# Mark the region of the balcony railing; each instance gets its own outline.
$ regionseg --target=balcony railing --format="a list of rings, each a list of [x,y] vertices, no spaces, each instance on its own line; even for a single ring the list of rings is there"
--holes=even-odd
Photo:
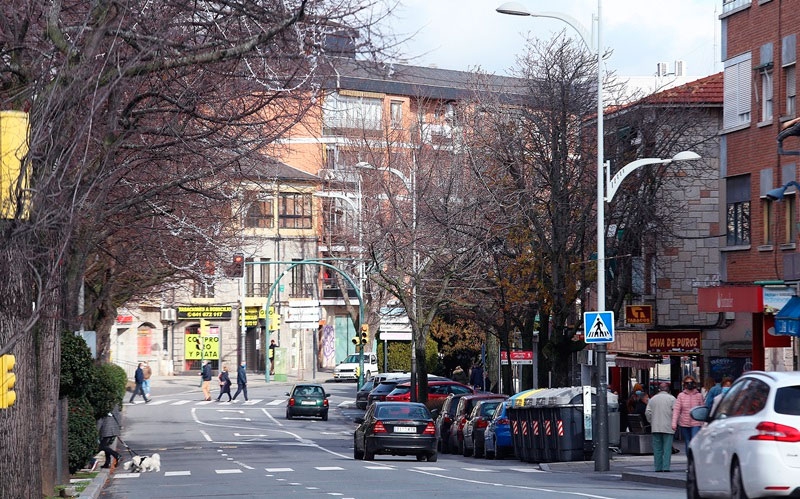
[[[269,293],[272,283],[266,283],[248,282],[246,285],[246,297],[267,297]]]
[[[741,7],[747,6],[751,4],[752,0],[723,0],[722,13],[723,15],[729,12],[737,9]]]
[[[336,280],[333,278],[323,278],[323,289],[322,298],[343,298],[342,288],[338,287]],[[355,288],[346,283],[348,297],[353,298],[357,298],[357,294]]]

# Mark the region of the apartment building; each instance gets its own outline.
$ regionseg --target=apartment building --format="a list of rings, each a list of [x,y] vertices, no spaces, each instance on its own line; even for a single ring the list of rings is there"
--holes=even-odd
[[[699,290],[698,304],[701,311],[724,314],[730,325],[719,333],[721,353],[736,374],[748,369],[783,370],[797,368],[798,313],[795,309],[800,257],[797,250],[797,162],[800,151],[800,140],[790,133],[779,144],[778,137],[796,116],[796,70],[800,13],[793,2],[777,0],[722,0],[722,59],[724,63],[724,101],[723,122],[720,134],[721,153],[720,174],[723,186],[721,194],[721,220],[724,236],[720,250],[720,285]]]

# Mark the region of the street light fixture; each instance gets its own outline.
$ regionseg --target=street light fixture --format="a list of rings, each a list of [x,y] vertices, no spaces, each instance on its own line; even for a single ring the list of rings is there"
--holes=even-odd
[[[411,305],[414,324],[416,322],[417,314],[417,275],[419,267],[419,258],[416,240],[417,216],[416,173],[415,166],[411,168],[410,176],[408,177],[399,170],[387,167],[377,167],[365,162],[360,162],[355,165],[356,168],[383,171],[391,173],[399,178],[403,183],[411,199],[412,207],[412,276],[411,276],[412,288]],[[411,380],[410,393],[411,401],[416,402],[418,394],[417,389],[417,368],[416,337],[415,328],[412,322],[411,347]]]
[[[770,200],[779,201],[783,199],[785,192],[790,186],[794,186],[795,188],[800,189],[800,184],[795,181],[790,181],[780,187],[771,190],[766,193],[766,197]]]
[[[593,18],[593,36],[589,36],[589,31],[572,17],[564,14],[551,12],[539,13],[532,12],[517,2],[506,2],[496,9],[499,13],[519,16],[546,17],[562,20],[575,29],[588,49],[596,54],[597,76],[597,247],[597,309],[601,312],[605,311],[605,291],[604,218],[604,136],[602,68],[602,0],[598,0],[596,14]],[[596,408],[598,413],[595,461],[595,471],[609,471],[608,438],[608,412],[606,395],[607,390],[606,357],[607,349],[605,343],[597,343],[596,348],[597,389]]]

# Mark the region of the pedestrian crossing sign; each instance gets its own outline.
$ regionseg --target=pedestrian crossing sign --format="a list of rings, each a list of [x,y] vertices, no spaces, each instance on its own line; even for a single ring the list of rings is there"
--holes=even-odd
[[[614,323],[613,312],[584,312],[584,331],[586,343],[610,343],[614,341]]]

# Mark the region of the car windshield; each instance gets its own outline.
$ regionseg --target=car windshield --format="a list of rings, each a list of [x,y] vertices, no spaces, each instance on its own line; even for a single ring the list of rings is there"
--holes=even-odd
[[[492,417],[494,414],[500,402],[486,402],[480,405],[480,410],[481,416],[488,417]]]
[[[402,395],[406,394],[410,392],[410,387],[405,387],[397,386],[399,387],[395,387],[391,392],[390,395],[394,396],[398,395]]]
[[[430,415],[425,407],[419,406],[395,405],[391,404],[389,405],[381,406],[376,411],[375,417],[382,420],[403,419],[430,419]]]
[[[360,361],[360,356],[357,354],[352,354],[350,355],[344,359],[342,363],[359,363]],[[366,362],[366,357],[365,360]]]

